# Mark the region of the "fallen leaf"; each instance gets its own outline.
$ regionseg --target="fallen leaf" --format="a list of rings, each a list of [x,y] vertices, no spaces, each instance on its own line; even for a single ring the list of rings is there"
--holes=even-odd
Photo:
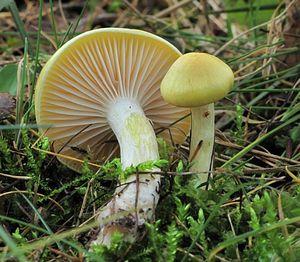
[[[16,64],[9,64],[0,69],[0,84],[1,82],[0,89],[0,94],[1,92],[5,93],[8,93],[14,96],[16,95],[17,89],[17,77],[18,65]]]

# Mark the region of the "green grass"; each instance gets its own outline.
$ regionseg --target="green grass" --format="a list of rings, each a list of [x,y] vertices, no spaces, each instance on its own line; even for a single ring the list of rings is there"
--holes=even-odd
[[[0,34],[0,69],[7,73],[0,74],[0,92],[10,92],[16,98],[16,110],[0,122],[0,261],[11,261],[12,257],[20,261],[82,261],[84,256],[89,261],[287,261],[298,261],[300,257],[300,189],[299,185],[300,147],[300,113],[299,63],[291,64],[285,59],[299,54],[299,46],[285,46],[284,34],[270,34],[267,24],[276,8],[277,1],[233,1],[226,1],[224,9],[217,11],[210,6],[205,13],[192,3],[187,4],[158,19],[151,16],[167,8],[157,2],[151,10],[142,3],[135,7],[127,2],[111,1],[102,7],[106,12],[124,15],[122,21],[110,20],[96,23],[94,14],[99,11],[94,1],[79,1],[77,8],[64,6],[64,12],[71,17],[67,25],[61,26],[58,1],[41,1],[34,11],[36,29],[27,26],[21,12],[25,7],[10,1],[3,2],[7,12],[11,12],[10,22],[15,24],[16,31],[8,26]],[[216,103],[216,139],[213,177],[209,181],[209,190],[198,187],[197,176],[189,172],[188,153],[188,142],[173,151],[170,145],[160,141],[160,154],[164,161],[150,162],[122,171],[120,159],[111,159],[96,172],[90,170],[86,159],[81,174],[77,174],[61,164],[47,151],[51,151],[51,141],[38,135],[34,112],[34,90],[40,69],[55,51],[49,40],[49,36],[58,48],[83,30],[99,26],[103,27],[113,25],[144,29],[164,37],[184,52],[196,51],[216,53],[234,69],[236,79],[233,90],[226,98]],[[111,198],[119,178],[123,178],[132,172],[141,172],[154,166],[161,166],[163,175],[160,201],[157,208],[154,222],[147,225],[140,239],[134,243],[124,243],[121,235],[116,235],[111,247],[97,246],[89,249],[88,244],[99,223],[93,219],[94,212]],[[215,30],[210,21],[210,30],[199,32],[199,19],[205,19],[207,13],[219,20],[220,12],[229,16],[222,31]],[[251,30],[246,34],[238,34],[234,42],[231,29],[235,26],[234,21]],[[286,6],[282,4],[275,14],[283,20],[277,23],[286,23]],[[23,41],[15,41],[18,33]],[[42,15],[47,8],[48,16]]]

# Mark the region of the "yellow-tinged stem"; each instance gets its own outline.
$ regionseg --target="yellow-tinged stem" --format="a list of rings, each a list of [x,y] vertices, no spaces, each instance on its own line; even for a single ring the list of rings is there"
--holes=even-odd
[[[205,106],[197,107],[191,109],[192,117],[192,126],[191,137],[190,154],[189,159],[192,163],[190,170],[192,172],[199,173],[198,177],[199,185],[206,182],[208,179],[209,171],[211,171],[212,165],[212,159],[214,144],[214,138],[215,134],[214,125],[214,102]]]
[[[98,217],[100,224],[100,231],[96,240],[92,243],[110,245],[113,233],[117,231],[123,234],[125,239],[131,241],[136,238],[139,228],[147,222],[151,222],[154,216],[154,211],[159,198],[160,175],[133,174],[124,181],[121,181],[115,192],[111,201],[102,208]],[[133,100],[126,98],[121,98],[110,105],[107,115],[108,121],[116,136],[120,146],[121,160],[123,168],[134,166],[146,161],[159,159],[158,148],[155,134],[149,121],[144,114],[140,106]],[[112,218],[109,223],[103,224],[103,221],[108,220]],[[112,217],[118,217],[113,219]]]

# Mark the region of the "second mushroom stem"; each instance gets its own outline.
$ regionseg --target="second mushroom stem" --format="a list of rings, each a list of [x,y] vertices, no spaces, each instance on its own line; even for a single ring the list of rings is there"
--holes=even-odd
[[[117,188],[111,201],[101,210],[98,218],[100,222],[100,231],[94,243],[101,244],[110,245],[112,236],[115,231],[123,234],[125,239],[129,241],[136,239],[138,228],[153,219],[154,213],[159,197],[160,175],[155,175],[133,174],[126,179],[120,182],[120,186]],[[116,136],[120,146],[122,167],[124,169],[130,166],[135,166],[146,161],[159,159],[157,140],[153,129],[149,121],[140,106],[133,100],[125,98],[121,98],[113,102],[108,110],[107,117],[108,121]],[[104,224],[105,219],[109,221]]]
[[[208,179],[209,173],[212,167],[212,157],[213,153],[215,132],[214,127],[214,103],[210,103],[210,104],[198,107],[191,108],[192,122],[191,138],[190,153],[189,159],[192,165],[190,169],[191,172],[198,173],[198,185],[205,183]]]

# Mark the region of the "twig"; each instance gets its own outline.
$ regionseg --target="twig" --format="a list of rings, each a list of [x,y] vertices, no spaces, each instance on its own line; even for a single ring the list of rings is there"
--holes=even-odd
[[[254,193],[278,181],[276,181],[276,179],[275,181],[271,181],[266,183],[263,185],[257,187],[247,193],[245,197],[245,195],[241,196],[238,197],[233,199],[222,205],[222,207],[226,207],[227,206],[239,204],[241,203],[241,198],[242,200],[244,199],[248,196],[249,196]]]
[[[253,149],[248,152],[251,153],[266,157],[271,158],[278,160],[285,161],[290,163],[299,165],[300,163],[300,162],[295,160],[283,157],[269,153],[263,152],[259,150],[255,149]],[[224,141],[217,139],[216,142],[217,144],[232,148],[237,149],[243,149],[243,147],[239,145],[229,142]]]
[[[215,51],[214,55],[217,56],[232,43],[236,40],[250,32],[264,26],[266,26],[270,23],[283,17],[289,8],[294,4],[296,0],[292,0],[283,12],[269,21],[263,23],[253,27],[248,30],[245,31],[241,33],[227,42],[221,47],[216,51]]]
[[[77,226],[79,225],[79,221],[82,216],[87,202],[87,198],[90,188],[91,183],[93,183],[94,179],[93,177],[88,183],[87,186],[86,190],[82,203],[81,208],[79,213],[77,222]]]
[[[22,176],[10,175],[3,173],[0,172],[0,175],[3,176],[16,179],[25,180],[31,180],[32,178],[33,177],[26,176]]]
[[[71,256],[59,250],[55,249],[50,246],[46,247],[52,252],[56,254],[57,255],[64,257],[68,260],[70,260],[76,262],[82,262],[83,260],[83,258],[79,258],[77,257]]]
[[[45,197],[46,196],[40,193],[37,193],[24,190],[14,190],[16,191],[11,191],[0,194],[0,198],[5,196],[13,194],[18,194],[16,193],[21,194],[19,193],[26,194],[35,194],[39,196]],[[64,212],[65,211],[63,207],[56,201],[53,199],[49,197],[48,199],[61,209]]]
[[[227,215],[231,229],[234,236],[236,236],[236,234],[231,218],[230,214],[228,211]],[[236,249],[236,253],[237,259],[239,261],[241,261],[241,259],[239,249],[237,245]]]
[[[177,9],[183,7],[183,6],[192,2],[192,0],[183,0],[159,12],[154,15],[155,18],[161,18],[168,15]]]

